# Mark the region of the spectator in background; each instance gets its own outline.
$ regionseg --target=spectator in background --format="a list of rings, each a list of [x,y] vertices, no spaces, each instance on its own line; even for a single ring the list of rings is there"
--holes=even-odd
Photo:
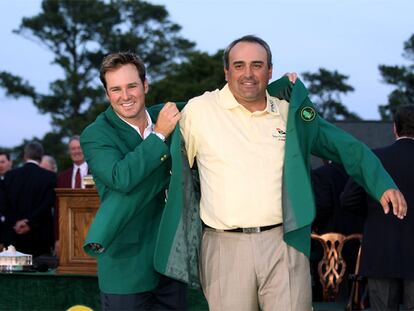
[[[54,241],[52,211],[55,201],[55,195],[54,188],[56,184],[56,174],[38,167],[43,155],[43,148],[41,144],[37,142],[32,142],[27,144],[24,150],[24,165],[8,172],[5,176],[4,181],[4,187],[7,205],[5,211],[6,220],[5,225],[5,243],[14,245],[18,251],[36,256],[50,253]]]
[[[348,176],[342,166],[328,161],[324,160],[324,165],[312,170],[311,175],[312,186],[315,200],[316,214],[312,227],[312,231],[321,234],[329,232],[338,232],[337,229],[338,215],[340,208],[340,195],[342,192],[348,179]]]
[[[324,165],[312,170],[311,175],[312,186],[314,194],[316,210],[316,215],[312,225],[312,231],[318,234],[322,234],[330,232],[337,232],[346,235],[354,233],[361,233],[363,225],[363,213],[351,213],[345,209],[341,208],[340,196],[348,180],[348,176],[342,165],[329,161],[324,161]]]
[[[69,139],[68,148],[68,152],[71,159],[72,163],[71,167],[59,173],[57,179],[57,183],[56,188],[70,188],[74,189],[85,188],[83,181],[83,179],[88,173],[88,165],[85,160],[83,152],[80,145],[80,139],[79,135],[74,135]],[[54,217],[55,237],[56,237],[55,248],[55,253],[58,254],[59,252],[59,205],[57,201],[55,205]]]
[[[44,155],[40,163],[40,167],[46,169],[55,173],[57,173],[58,170],[56,161],[52,156],[48,155]]]
[[[0,251],[2,250],[4,241],[3,239],[4,233],[3,233],[5,217],[4,212],[6,204],[5,192],[3,188],[3,183],[2,181],[7,171],[11,170],[12,166],[12,161],[8,152],[0,150]]]
[[[84,188],[83,179],[88,173],[88,165],[85,160],[83,152],[80,145],[80,136],[76,135],[70,138],[68,145],[68,149],[70,157],[73,163],[71,167],[64,171],[58,174],[57,188],[73,188],[71,189],[80,188]]]
[[[341,197],[341,202],[344,208],[348,208],[353,210],[366,209],[366,217],[364,226],[360,273],[368,278],[369,295],[372,310],[398,310],[401,302],[401,297],[406,310],[414,310],[414,209],[414,167],[413,163],[414,153],[414,105],[404,105],[399,107],[394,117],[394,133],[397,139],[392,145],[378,149],[374,151],[405,197],[407,202],[407,215],[403,220],[395,218],[392,213],[384,214],[379,203],[366,193],[355,181],[351,180],[347,184]]]
[[[12,161],[9,153],[4,151],[0,151],[0,179],[4,179],[4,176],[8,170],[9,171],[12,167]]]

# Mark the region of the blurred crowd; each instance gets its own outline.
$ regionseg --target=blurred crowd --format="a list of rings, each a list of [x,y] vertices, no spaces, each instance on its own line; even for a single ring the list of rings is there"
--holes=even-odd
[[[42,256],[56,256],[59,248],[59,232],[58,227],[59,209],[55,188],[84,188],[83,178],[88,174],[88,166],[86,162],[80,145],[79,136],[74,136],[69,139],[68,146],[68,155],[73,163],[68,169],[59,171],[57,163],[53,156],[46,154],[42,145],[38,142],[34,141],[27,144],[24,149],[22,166],[14,167],[10,153],[0,150],[0,243],[2,248],[14,245],[17,251],[37,257]]]

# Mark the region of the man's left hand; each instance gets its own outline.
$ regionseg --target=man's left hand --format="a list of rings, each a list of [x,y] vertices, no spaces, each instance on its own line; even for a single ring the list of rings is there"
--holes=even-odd
[[[385,214],[388,214],[390,210],[390,203],[391,205],[393,210],[393,214],[400,219],[402,219],[406,216],[407,212],[407,204],[405,199],[403,195],[399,190],[393,189],[387,189],[383,194],[380,200],[380,202],[383,208]]]
[[[298,78],[297,73],[286,73],[285,76],[287,76],[290,82],[292,82],[294,84],[296,82],[297,78]]]

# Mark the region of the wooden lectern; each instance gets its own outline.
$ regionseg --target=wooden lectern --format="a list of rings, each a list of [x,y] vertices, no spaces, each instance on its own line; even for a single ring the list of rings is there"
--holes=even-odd
[[[59,206],[59,265],[57,269],[57,273],[76,274],[84,274],[95,275],[97,271],[96,259],[86,254],[83,249],[83,243],[86,237],[89,228],[99,207],[99,198],[95,188],[80,189],[58,188],[56,192],[58,198]]]

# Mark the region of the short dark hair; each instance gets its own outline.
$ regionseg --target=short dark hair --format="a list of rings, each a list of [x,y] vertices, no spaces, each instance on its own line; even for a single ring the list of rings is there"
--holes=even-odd
[[[256,43],[260,45],[266,50],[267,56],[267,64],[269,68],[272,68],[272,55],[271,50],[268,44],[262,39],[256,36],[252,35],[247,35],[242,37],[235,40],[228,45],[224,52],[223,59],[224,67],[229,70],[229,54],[232,48],[237,44],[241,42],[243,42]]]
[[[119,68],[123,65],[132,64],[137,68],[141,82],[144,83],[146,76],[146,70],[144,62],[135,54],[131,52],[118,52],[116,53],[112,53],[106,56],[103,60],[100,69],[100,79],[106,91],[107,86],[106,83],[105,74],[109,71]]]
[[[403,136],[414,137],[414,104],[405,104],[397,107],[397,109],[394,115],[394,122],[396,130],[397,135],[399,136]]]
[[[10,153],[3,150],[0,150],[0,155],[5,155],[8,161],[10,161]]]
[[[44,151],[43,146],[38,142],[34,141],[27,144],[24,149],[24,157],[27,159],[31,159],[40,162],[42,157],[44,153]]]

